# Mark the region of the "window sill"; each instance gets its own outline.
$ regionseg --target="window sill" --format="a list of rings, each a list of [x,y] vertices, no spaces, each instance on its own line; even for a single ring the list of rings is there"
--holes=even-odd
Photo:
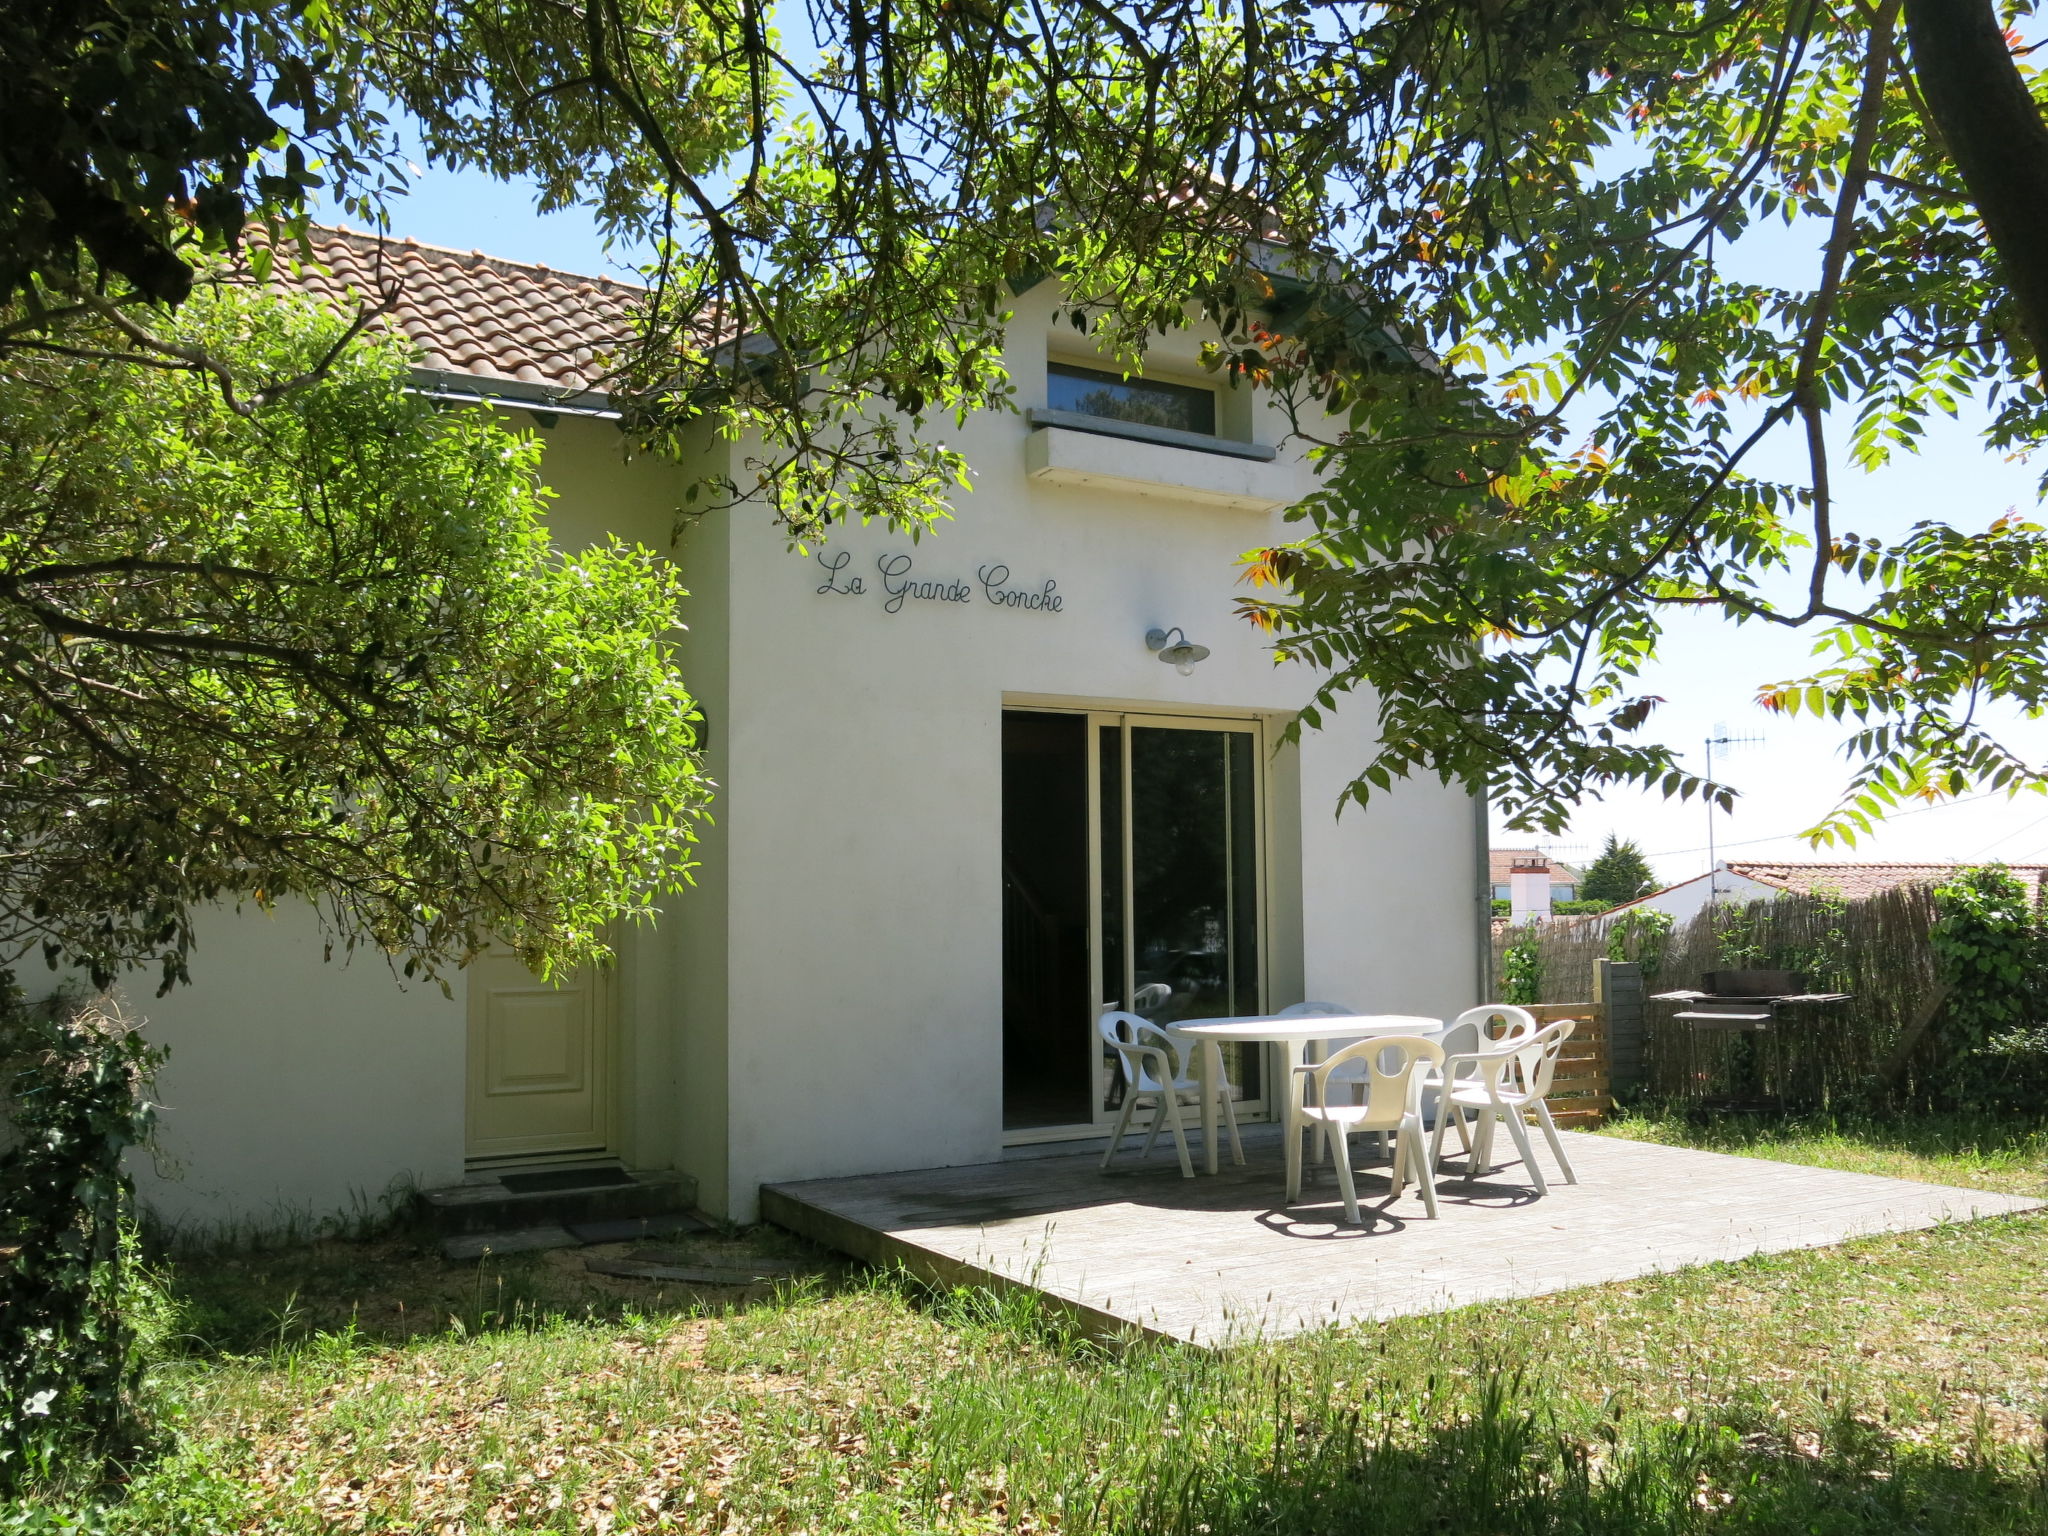
[[[1226,439],[1204,434],[1076,412],[1041,407],[1028,409],[1025,418],[1034,429],[1055,428],[1261,462],[1272,462],[1278,457],[1275,447]]]
[[[1257,450],[1263,457],[1195,449],[1167,439],[1167,429],[1141,428],[1145,436],[1074,429],[1042,419],[1051,412],[1029,412],[1034,428],[1026,442],[1027,473],[1034,481],[1174,502],[1179,505],[1264,514],[1294,503],[1311,489],[1295,465],[1275,462],[1271,448]],[[1231,444],[1249,450],[1257,445]]]

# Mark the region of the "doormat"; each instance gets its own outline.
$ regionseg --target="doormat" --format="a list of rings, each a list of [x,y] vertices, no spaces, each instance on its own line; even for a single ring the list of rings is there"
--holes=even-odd
[[[498,1181],[511,1193],[546,1193],[593,1187],[628,1185],[636,1182],[627,1172],[617,1168],[600,1167],[594,1168],[502,1174]]]

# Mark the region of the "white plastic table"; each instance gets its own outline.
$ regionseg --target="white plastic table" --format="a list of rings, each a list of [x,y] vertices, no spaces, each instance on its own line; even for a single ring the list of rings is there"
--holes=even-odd
[[[1301,1131],[1308,1122],[1299,1114],[1301,1099],[1294,1069],[1303,1064],[1305,1044],[1312,1041],[1383,1035],[1419,1035],[1434,1039],[1447,1028],[1443,1019],[1397,1015],[1238,1016],[1157,1026],[1197,1047],[1198,1074],[1202,1085],[1202,1112],[1208,1173],[1218,1173],[1216,1085],[1221,1077],[1220,1043],[1228,1041],[1280,1044],[1286,1059],[1279,1086],[1285,1107],[1285,1149],[1288,1190],[1299,1188],[1302,1153]]]

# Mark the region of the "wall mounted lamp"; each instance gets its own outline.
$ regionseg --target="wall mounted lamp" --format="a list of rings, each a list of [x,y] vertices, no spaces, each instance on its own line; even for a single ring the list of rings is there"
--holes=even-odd
[[[1176,626],[1171,630],[1155,628],[1148,631],[1145,638],[1148,649],[1156,653],[1161,662],[1175,666],[1182,675],[1191,675],[1194,665],[1210,655],[1209,648],[1189,641],[1180,627]]]

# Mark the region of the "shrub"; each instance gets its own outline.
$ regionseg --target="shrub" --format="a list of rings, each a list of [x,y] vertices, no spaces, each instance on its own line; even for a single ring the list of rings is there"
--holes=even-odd
[[[1502,1002],[1513,1005],[1533,1004],[1542,1000],[1542,960],[1540,936],[1533,933],[1506,948],[1502,958]]]
[[[1594,915],[1608,911],[1611,903],[1595,900],[1555,901],[1551,908],[1553,915],[1565,916]],[[1506,917],[1512,915],[1512,901],[1502,898],[1493,898],[1491,902],[1492,915],[1499,917]]]
[[[1929,935],[1939,974],[1949,990],[1942,1017],[1941,1058],[1936,1077],[1948,1098],[1965,1107],[1994,1108],[2034,1099],[2048,1084],[2048,1027],[2044,1027],[2039,993],[2046,973],[2042,927],[2026,885],[2001,865],[1961,871],[1935,889],[1936,918]]]
[[[1674,918],[1669,912],[1637,907],[1615,919],[1607,930],[1608,945],[1607,956],[1611,962],[1638,962],[1645,980],[1654,977],[1660,969],[1664,952],[1674,928]]]
[[[146,1140],[153,1115],[145,1090],[160,1058],[105,999],[56,998],[28,1005],[8,974],[0,971],[0,1063],[11,1144],[0,1155],[0,1495],[54,1475],[73,1459],[95,1464],[136,1444],[141,1357],[125,1296],[133,1247],[132,1191],[121,1164],[125,1150]]]

